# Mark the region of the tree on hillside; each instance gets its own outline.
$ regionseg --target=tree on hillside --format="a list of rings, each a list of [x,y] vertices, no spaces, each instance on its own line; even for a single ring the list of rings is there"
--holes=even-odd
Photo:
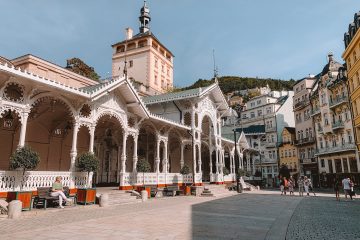
[[[100,76],[95,72],[94,68],[89,66],[82,61],[81,59],[77,58],[72,58],[67,60],[67,64],[66,69],[67,69],[73,72],[81,75],[88,78],[98,81],[100,78]]]

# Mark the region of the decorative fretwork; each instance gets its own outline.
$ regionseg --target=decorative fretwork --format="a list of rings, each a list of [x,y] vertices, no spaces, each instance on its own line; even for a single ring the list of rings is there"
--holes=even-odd
[[[91,109],[89,105],[88,104],[84,104],[81,109],[80,112],[81,117],[89,118],[91,115]]]
[[[4,99],[15,102],[23,102],[24,100],[24,88],[23,86],[19,84],[14,82],[9,82],[11,83],[8,83],[4,90],[4,94],[3,95]]]

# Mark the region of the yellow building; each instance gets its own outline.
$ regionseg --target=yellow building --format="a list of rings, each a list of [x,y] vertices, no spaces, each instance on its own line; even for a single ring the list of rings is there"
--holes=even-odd
[[[354,21],[349,25],[348,30],[344,35],[345,50],[342,57],[346,62],[347,70],[348,85],[348,89],[350,93],[351,109],[353,120],[355,140],[357,145],[357,149],[360,150],[360,60],[359,62],[360,56],[360,11],[354,15]],[[360,166],[359,159],[357,159],[358,171],[360,171]]]
[[[299,169],[299,166],[297,154],[297,149],[295,145],[294,146],[295,138],[295,128],[291,127],[285,127],[282,132],[282,142],[279,147],[280,165],[280,166],[285,165],[290,169],[291,175],[298,173]]]

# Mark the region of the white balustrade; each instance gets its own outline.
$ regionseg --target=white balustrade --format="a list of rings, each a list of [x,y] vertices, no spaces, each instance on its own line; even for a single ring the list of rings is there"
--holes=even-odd
[[[17,190],[34,191],[39,187],[51,187],[57,176],[61,176],[63,185],[72,188],[80,188],[85,187],[92,184],[92,179],[88,180],[88,176],[87,172],[67,172],[45,171],[28,171],[23,175],[23,171],[0,171],[0,192],[4,192]]]
[[[141,185],[150,185],[169,184],[188,183],[192,183],[193,181],[192,174],[184,175],[183,175],[179,173],[135,173],[137,174],[131,173],[122,173],[122,178],[123,180],[122,185],[126,186]]]

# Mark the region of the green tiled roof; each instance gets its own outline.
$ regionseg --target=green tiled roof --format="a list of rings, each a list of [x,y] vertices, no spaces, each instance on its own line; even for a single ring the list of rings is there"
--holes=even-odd
[[[200,96],[200,94],[208,89],[211,85],[210,86],[203,88],[198,88],[186,90],[178,92],[167,93],[158,95],[150,96],[143,97],[142,99],[145,104],[149,104],[158,103],[164,102],[177,100],[191,98]]]
[[[230,126],[223,126],[222,129],[222,137],[230,140],[234,141],[234,135],[233,131],[235,128],[237,132],[236,136],[236,140],[237,142],[239,138],[242,131],[245,135],[260,134],[266,133],[265,132],[265,126],[263,125],[252,125],[252,126],[241,128]]]

